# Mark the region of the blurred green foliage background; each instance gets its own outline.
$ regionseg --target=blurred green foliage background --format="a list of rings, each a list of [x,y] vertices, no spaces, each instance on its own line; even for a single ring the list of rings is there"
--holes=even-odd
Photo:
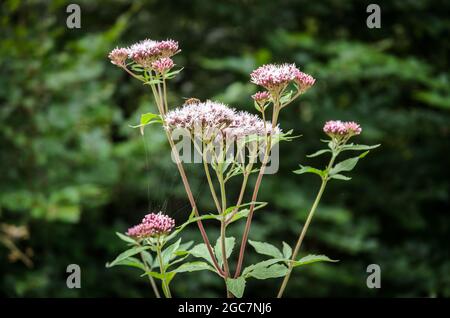
[[[177,106],[183,103],[182,97],[212,98],[228,103],[237,108],[253,111],[250,96],[258,88],[249,83],[249,73],[259,65],[270,62],[293,62],[317,79],[316,86],[281,114],[281,126],[304,136],[300,139],[281,145],[281,168],[277,174],[265,176],[259,199],[270,203],[256,214],[250,237],[255,240],[266,240],[280,247],[282,240],[293,244],[319,186],[318,178],[292,174],[299,163],[319,166],[326,163],[319,158],[308,159],[304,156],[320,148],[321,126],[328,119],[356,120],[362,124],[363,134],[355,141],[366,144],[383,144],[357,166],[350,182],[331,182],[305,241],[303,253],[325,254],[341,262],[334,264],[318,264],[296,270],[285,294],[291,297],[311,297],[354,296],[361,297],[450,296],[449,219],[450,104],[449,65],[450,3],[446,1],[409,0],[401,1],[378,1],[382,10],[382,29],[367,29],[366,24],[368,1],[258,1],[254,0],[186,1],[77,1],[82,11],[82,29],[67,29],[66,24],[66,6],[73,1],[4,0],[0,8],[0,295],[12,297],[95,297],[100,296],[151,297],[149,284],[136,270],[128,268],[105,269],[105,264],[126,248],[114,233],[136,223],[150,210],[163,210],[180,222],[185,221],[190,211],[178,173],[170,159],[168,146],[160,127],[147,128],[145,138],[128,126],[138,122],[140,113],[155,110],[149,90],[110,63],[106,56],[115,46],[125,46],[145,38],[178,40],[183,51],[174,59],[184,70],[171,84],[171,105]],[[208,272],[179,275],[172,283],[175,297],[223,296],[223,282]],[[191,181],[203,211],[213,208],[205,182],[194,166],[188,168]],[[250,296],[274,296],[281,281],[249,281],[246,294]],[[366,266],[372,263],[380,264],[382,271],[382,289],[367,289],[366,284]],[[71,290],[66,287],[66,265],[78,263],[82,270],[82,288]],[[249,246],[246,264],[261,260]],[[213,242],[219,231],[212,222],[207,230]],[[183,234],[200,241],[195,225]],[[243,228],[238,226],[230,231],[237,236]]]

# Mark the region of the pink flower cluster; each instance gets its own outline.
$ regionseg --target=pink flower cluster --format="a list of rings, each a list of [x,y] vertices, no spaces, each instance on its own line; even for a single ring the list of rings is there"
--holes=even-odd
[[[154,70],[159,73],[162,74],[173,68],[174,64],[173,60],[169,57],[165,57],[157,60],[152,63],[151,65]]]
[[[120,66],[124,66],[125,64],[125,62],[128,57],[128,49],[124,48],[115,48],[110,52],[108,56],[111,61],[111,63]]]
[[[263,103],[267,102],[270,98],[270,93],[266,91],[260,91],[251,96],[254,101],[258,103]]]
[[[345,122],[338,120],[334,121],[327,121],[323,127],[323,131],[327,134],[332,137],[335,136],[349,136],[358,135],[360,134],[362,130],[360,126],[360,125],[355,122]]]
[[[299,88],[299,89],[302,93],[304,92],[312,86],[314,85],[315,81],[315,79],[310,75],[299,71],[297,75],[296,76],[295,81],[297,84]]]
[[[137,63],[145,67],[150,67],[153,62],[161,58],[165,58],[170,57],[174,55],[178,52],[178,42],[173,40],[157,41],[147,39],[140,42],[136,43],[132,45],[128,48],[129,57]]]
[[[147,39],[134,44],[127,48],[117,48],[111,51],[108,56],[113,64],[123,67],[126,60],[128,57],[138,64],[146,68],[151,68],[154,62],[161,59],[165,61],[157,64],[159,68],[164,65],[166,68],[169,63],[167,59],[179,52],[178,42],[172,40],[156,41]]]
[[[163,235],[167,234],[172,230],[175,225],[175,221],[170,217],[159,212],[158,214],[153,213],[147,214],[143,219],[141,223],[132,227],[128,229],[127,234],[129,236],[139,238],[146,238],[150,237]]]
[[[166,129],[171,129],[182,128],[194,133],[203,133],[208,130],[208,136],[215,135],[228,138],[235,138],[253,135],[264,135],[267,128],[267,133],[272,134],[276,134],[281,132],[279,128],[272,129],[271,122],[264,123],[264,121],[257,116],[244,111],[237,112],[235,109],[229,107],[225,104],[208,100],[205,102],[198,102],[186,104],[180,108],[175,109],[167,113],[165,118],[166,122]]]
[[[253,71],[250,76],[251,78],[251,82],[267,89],[270,91],[277,91],[282,89],[286,87],[289,83],[293,81],[299,85],[299,89],[304,92],[315,83],[315,79],[311,76],[302,72],[293,64],[286,64],[267,64],[260,67]]]

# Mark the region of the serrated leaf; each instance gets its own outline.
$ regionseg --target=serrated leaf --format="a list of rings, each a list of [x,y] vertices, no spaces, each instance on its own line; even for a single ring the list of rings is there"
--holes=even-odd
[[[220,236],[219,238],[216,242],[214,249],[215,254],[220,268],[223,264],[223,257],[220,239]],[[227,237],[225,240],[226,256],[227,260],[229,258],[233,250],[235,243],[235,238],[233,237]]]
[[[174,272],[179,273],[188,272],[192,272],[196,271],[207,270],[214,271],[214,268],[205,262],[197,261],[198,262],[193,262],[185,263],[180,266],[176,269],[171,272]]]
[[[325,153],[331,153],[331,150],[329,149],[324,149],[320,150],[312,154],[306,156],[309,158],[316,157],[321,155]]]
[[[137,244],[137,242],[132,238],[128,236],[118,232],[114,233],[123,241],[128,242],[126,243]]]
[[[311,173],[319,175],[322,178],[324,174],[325,173],[321,170],[308,166],[304,166],[300,165],[300,169],[293,171],[294,173],[298,174]]]
[[[108,263],[107,262],[106,267],[112,267],[116,265],[118,263],[126,259],[131,256],[135,255],[150,248],[150,246],[142,246],[138,247],[133,247],[118,255],[115,260],[110,263]]]
[[[255,267],[247,276],[262,280],[272,278],[276,278],[285,276],[287,273],[287,268],[285,265],[279,264],[274,264],[268,267],[260,266],[255,266]]]
[[[283,258],[283,255],[280,250],[273,245],[270,244],[265,242],[260,242],[249,240],[249,244],[251,245],[255,248],[256,252],[260,254],[265,255],[271,256],[275,258]]]
[[[360,155],[359,156],[347,159],[337,164],[332,168],[330,172],[330,176],[337,174],[342,171],[351,171],[356,165],[359,160],[360,159],[365,157],[369,152],[368,150]]]
[[[331,175],[330,178],[331,179],[335,179],[347,181],[352,179],[351,178],[343,175],[341,174],[333,174],[335,175]]]
[[[226,279],[226,284],[228,289],[235,297],[240,298],[242,297],[245,289],[246,283],[246,282],[245,278],[241,276],[235,279],[229,278]]]
[[[206,246],[205,243],[201,243],[197,245],[196,245],[189,251],[192,256],[202,258],[206,260],[211,264],[213,264],[213,262]]]
[[[285,242],[283,242],[283,255],[285,259],[289,259],[292,255],[292,248]]]
[[[255,268],[259,266],[262,267],[267,267],[274,264],[285,260],[281,259],[270,259],[254,264],[253,264],[245,268],[242,273],[242,276],[247,277]]]
[[[309,255],[304,257],[299,260],[294,262],[293,265],[295,267],[309,264],[319,262],[338,262],[338,260],[333,260],[324,255]]]

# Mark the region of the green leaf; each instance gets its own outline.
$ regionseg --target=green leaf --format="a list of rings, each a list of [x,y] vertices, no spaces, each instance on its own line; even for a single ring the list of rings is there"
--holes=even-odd
[[[206,260],[211,264],[213,264],[213,262],[206,246],[205,243],[200,243],[192,248],[189,252],[191,252],[189,253],[195,257],[197,257],[202,258]]]
[[[162,123],[162,120],[160,115],[159,114],[149,113],[144,113],[146,114],[141,114],[140,123],[139,125],[130,125],[131,128],[140,128],[142,136],[144,134],[143,131],[143,130],[146,125],[158,123]]]
[[[293,171],[293,172],[297,174],[312,173],[319,175],[322,178],[324,174],[324,171],[308,166],[304,166],[300,165],[300,169]]]
[[[133,257],[129,257],[127,258],[122,260],[115,263],[113,266],[126,266],[138,268],[144,271],[146,270],[144,264],[138,259]],[[112,267],[110,264],[106,264],[106,266],[107,268]]]
[[[161,280],[164,278],[164,275],[160,274],[162,273],[152,271],[148,271],[146,272],[142,275],[140,276],[143,276],[148,275]]]
[[[188,242],[181,244],[175,253],[177,256],[181,256],[184,255],[189,254],[189,248],[193,245],[194,241],[188,241]]]
[[[247,277],[248,277],[253,270],[258,267],[268,267],[276,263],[281,262],[286,260],[283,259],[270,259],[254,264],[253,264],[245,268],[242,273],[242,276]]]
[[[116,265],[120,262],[128,258],[129,257],[139,253],[146,250],[150,248],[150,246],[141,246],[139,247],[133,247],[120,254],[121,255],[117,256],[115,260],[110,263],[108,263],[107,262],[106,267],[112,267]]]
[[[356,165],[359,160],[360,159],[366,156],[369,152],[368,150],[360,155],[359,156],[347,159],[337,164],[332,168],[330,172],[330,176],[337,174],[342,171],[351,171]]]
[[[138,243],[132,238],[128,236],[118,232],[114,233],[122,240],[128,243],[130,243],[134,245]]]
[[[168,264],[171,259],[176,256],[175,253],[178,249],[180,245],[181,241],[181,238],[179,238],[176,242],[172,244],[162,251],[161,256],[162,260],[164,265]]]
[[[155,79],[147,81],[143,84],[146,85],[153,85],[162,83],[162,80],[158,79]]]
[[[251,245],[255,248],[256,252],[260,254],[265,255],[271,256],[275,258],[283,258],[283,255],[279,249],[274,246],[270,244],[265,242],[261,242],[253,241],[249,240],[249,244]]]
[[[267,205],[267,202],[258,202],[254,201],[256,202],[251,202],[239,205],[240,206],[231,206],[226,209],[223,214],[226,215],[230,213],[236,209],[237,208],[241,208],[252,205],[252,203],[255,205],[254,210],[260,209],[261,208]]]
[[[285,265],[279,264],[275,264],[273,265],[268,267],[260,266],[255,266],[255,268],[250,272],[248,276],[258,279],[262,280],[272,278],[276,278],[285,276],[287,273],[287,268]]]
[[[189,218],[186,222],[179,226],[168,236],[165,239],[166,242],[169,241],[177,236],[184,228],[190,224],[199,221],[197,220],[216,219],[219,217],[216,215],[210,214],[206,215],[198,216],[200,217],[195,217],[195,214],[192,212]]]
[[[220,237],[219,237],[216,242],[214,249],[215,254],[218,261],[219,266],[223,266],[223,257],[220,239]],[[235,238],[233,237],[227,237],[225,240],[226,256],[227,260],[229,258],[233,250],[235,243]]]
[[[348,144],[341,147],[341,151],[351,150],[354,151],[358,151],[369,150],[374,149],[380,146],[382,144],[372,145],[373,146],[365,145],[356,144],[350,143],[352,144]]]
[[[309,158],[316,157],[322,155],[322,154],[330,152],[331,154],[331,150],[329,149],[324,149],[320,150],[312,154],[306,156]]]
[[[214,271],[214,268],[205,262],[197,261],[198,262],[193,262],[185,263],[180,266],[176,269],[171,272],[174,272],[179,273],[188,272],[192,272],[196,271],[207,270]]]
[[[319,262],[338,262],[338,260],[333,260],[324,255],[309,255],[304,257],[299,260],[294,262],[293,265],[295,267],[309,264]]]
[[[248,217],[246,216],[250,213],[249,209],[244,209],[239,211],[232,217],[232,219],[228,221],[229,223],[230,224],[244,217]],[[267,202],[254,202],[255,206],[254,211],[255,211],[262,208],[267,205]],[[235,210],[236,206],[233,206],[226,209],[224,214],[227,215],[233,211]],[[239,206],[239,208],[253,204],[251,202],[249,203],[243,204]]]
[[[343,175],[341,174],[333,174],[335,175],[331,175],[330,178],[331,179],[335,179],[347,181],[352,179],[351,178]]]
[[[292,248],[285,242],[283,242],[283,254],[284,258],[289,259],[292,255]]]
[[[226,280],[226,284],[228,289],[235,297],[240,298],[242,297],[245,289],[246,283],[245,277],[240,277],[236,279],[228,278]]]

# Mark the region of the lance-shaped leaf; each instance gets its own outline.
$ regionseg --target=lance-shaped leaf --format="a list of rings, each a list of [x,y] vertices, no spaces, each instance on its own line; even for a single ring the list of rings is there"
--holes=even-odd
[[[116,234],[121,240],[131,244],[136,245],[137,243],[134,239],[128,236],[118,232],[116,232]]]
[[[176,269],[171,272],[174,272],[179,273],[188,272],[192,272],[196,271],[207,270],[214,271],[214,268],[205,262],[197,261],[198,262],[193,262],[185,263],[180,266]]]
[[[343,171],[351,171],[355,167],[357,163],[360,159],[365,157],[369,152],[368,150],[360,155],[359,156],[347,159],[335,165],[330,171],[330,176],[332,176],[339,173]]]
[[[268,267],[279,262],[283,262],[286,260],[282,259],[270,259],[254,264],[253,264],[245,268],[242,273],[242,276],[247,277],[248,277],[253,270],[258,267]]]
[[[181,242],[181,238],[180,237],[177,241],[166,248],[162,251],[161,256],[162,260],[164,265],[168,264],[170,260],[174,258],[177,255],[175,254],[179,247]]]
[[[374,149],[380,146],[382,144],[372,145],[373,146],[366,145],[356,144],[350,143],[352,144],[348,144],[341,147],[341,151],[351,150],[354,151],[364,151]]]
[[[197,245],[196,245],[189,251],[192,256],[202,258],[206,260],[211,264],[214,264],[212,260],[207,247],[205,244],[206,243],[201,243]]]
[[[267,267],[263,266],[260,266],[256,265],[253,270],[247,275],[251,277],[262,280],[272,278],[276,278],[285,276],[287,273],[287,268],[285,265],[279,264],[274,264],[272,265]]]
[[[298,174],[311,173],[319,175],[322,178],[324,175],[324,171],[308,166],[304,166],[300,165],[300,169],[293,171],[294,173]]]
[[[145,273],[146,269],[143,263],[138,259],[134,257],[129,257],[127,258],[117,262],[113,265],[107,264],[106,267],[119,266],[125,266],[134,267],[143,270]]]
[[[285,242],[283,242],[283,255],[285,259],[289,259],[292,255],[292,248]]]
[[[295,267],[310,264],[318,262],[338,262],[338,260],[333,260],[324,255],[309,255],[304,257],[299,260],[294,262],[293,265]]]
[[[283,258],[283,255],[279,249],[273,245],[265,242],[261,242],[249,240],[249,244],[252,245],[255,249],[257,253],[264,255],[272,256],[273,257],[279,259]]]
[[[341,174],[333,174],[335,175],[331,175],[330,178],[331,179],[343,180],[346,181],[351,180],[351,178],[343,175]]]
[[[320,150],[312,154],[306,156],[309,158],[316,157],[326,153],[331,153],[331,150],[329,149],[324,149]]]
[[[133,247],[129,249],[117,256],[115,260],[110,263],[108,263],[107,262],[106,267],[112,267],[116,265],[120,262],[126,259],[131,256],[135,255],[150,248],[150,246],[141,246],[139,247]]]

